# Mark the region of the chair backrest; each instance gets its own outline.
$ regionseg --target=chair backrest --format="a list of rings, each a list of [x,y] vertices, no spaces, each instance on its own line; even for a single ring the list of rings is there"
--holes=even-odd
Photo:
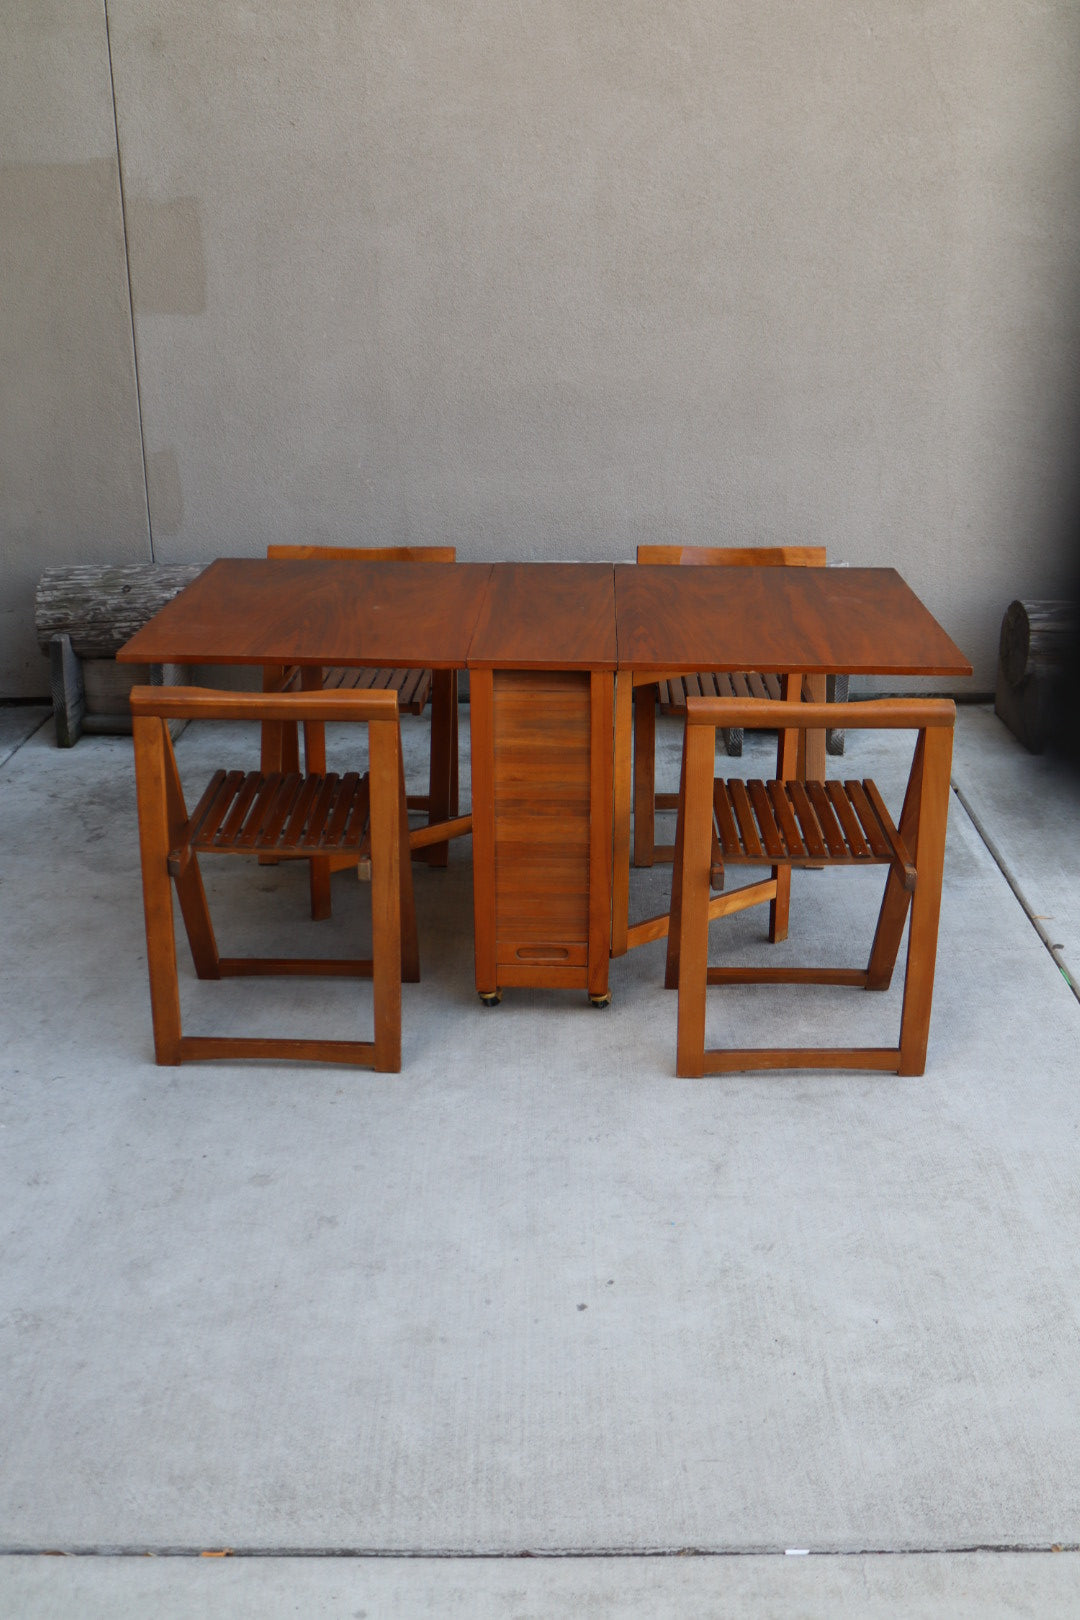
[[[737,566],[792,567],[796,566],[825,567],[827,562],[826,548],[813,546],[739,547],[697,547],[643,544],[638,546],[636,560],[639,565]]]
[[[332,546],[297,544],[270,544],[267,548],[267,559],[300,560],[308,559],[333,561],[354,559],[359,560],[425,563],[455,563],[457,549],[453,546],[390,546],[378,547]]]

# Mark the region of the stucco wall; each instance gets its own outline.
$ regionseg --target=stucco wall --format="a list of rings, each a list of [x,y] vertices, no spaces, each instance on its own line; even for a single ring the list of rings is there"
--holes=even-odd
[[[33,590],[46,566],[81,559],[143,560],[150,554],[105,17],[99,0],[5,0],[0,10],[0,696],[42,693],[49,675],[33,634]]]
[[[166,562],[261,550],[272,539],[456,542],[461,556],[628,558],[640,540],[825,543],[840,560],[897,565],[977,663],[977,685],[991,685],[1000,615],[1011,596],[1060,590],[1076,429],[1080,9],[1066,0],[781,4],[774,0],[623,1],[506,0],[107,0],[140,391],[136,400],[130,326],[87,309],[86,258],[71,249],[21,281],[14,400],[45,398],[0,492],[5,536],[13,513],[8,478],[35,483],[48,520],[17,540],[18,570],[5,563],[3,604],[24,612],[28,564],[144,545],[147,501],[136,427],[141,413],[153,555]],[[18,0],[24,70],[38,72],[51,36],[28,17],[86,15],[85,37],[65,54],[63,84],[78,87],[97,160],[116,171],[101,0]],[[75,422],[78,456],[44,448],[49,404],[69,440],[64,348],[95,344],[90,373],[117,420]],[[23,162],[69,164],[73,154],[27,94]],[[100,248],[125,286],[118,198],[95,215]],[[79,466],[108,439],[114,486],[87,488]]]

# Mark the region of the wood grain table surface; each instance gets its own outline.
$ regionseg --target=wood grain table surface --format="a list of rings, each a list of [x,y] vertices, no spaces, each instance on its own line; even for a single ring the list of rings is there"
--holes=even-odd
[[[464,667],[493,565],[426,563],[422,566],[362,560],[283,560],[223,558],[215,562],[132,637],[117,654],[121,661],[152,663],[409,666],[438,669]]]
[[[745,670],[772,673],[970,676],[971,664],[899,574],[892,568],[700,568],[618,565],[614,569],[619,667],[637,672]]]
[[[223,558],[216,561],[134,635],[116,656],[127,663],[362,664],[444,668],[493,668],[663,671],[711,669],[942,676],[970,676],[971,664],[895,569],[692,568],[579,563],[426,564],[420,569],[384,562]]]
[[[474,633],[468,660],[470,668],[615,671],[618,657],[614,571],[612,564],[497,564],[493,565],[481,614]]]

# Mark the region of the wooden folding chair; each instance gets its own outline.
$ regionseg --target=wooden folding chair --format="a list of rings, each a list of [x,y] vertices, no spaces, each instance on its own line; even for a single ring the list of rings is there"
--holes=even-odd
[[[678,795],[655,792],[655,713],[685,717],[687,697],[730,697],[780,700],[782,694],[779,676],[772,674],[707,672],[644,682],[634,686],[634,737],[633,788],[634,826],[633,862],[637,868],[672,860],[674,846],[655,843],[655,815],[658,810],[675,810]],[[825,547],[780,546],[774,547],[686,547],[674,545],[640,545],[637,550],[637,565],[796,567],[824,567],[827,559]],[[825,734],[803,732],[798,772],[802,777],[823,778],[825,773]],[[802,695],[811,701],[825,698],[825,676],[802,678]],[[738,756],[742,750],[742,728],[730,727],[723,730],[727,753]]]
[[[408,796],[409,809],[428,812],[429,826],[458,817],[459,792],[457,671],[337,666],[322,670],[270,665],[263,670],[264,690],[324,689],[369,691],[390,690],[397,692],[400,713],[420,715],[430,700],[431,722],[428,794]],[[413,564],[456,562],[455,546],[354,547],[272,543],[267,549],[267,558],[293,560],[303,559],[385,561]],[[299,769],[299,744],[296,726],[267,725],[263,730],[262,763],[264,771]],[[325,727],[313,721],[304,727],[305,766],[309,771],[326,772]],[[312,865],[312,916],[329,917],[331,908],[329,880],[332,864],[317,862]],[[445,838],[424,843],[421,859],[434,866],[447,865],[449,845]]]
[[[769,702],[690,698],[687,707],[666,983],[679,989],[677,1074],[687,1076],[758,1069],[857,1068],[916,1075],[924,1073],[932,997],[956,705],[944,699],[877,700],[862,703],[785,705]],[[751,865],[835,867],[877,864],[889,868],[876,931],[866,969],[708,967],[708,922],[759,902],[763,885],[755,884],[710,900],[710,888],[722,887],[727,866]],[[705,1048],[706,985],[741,983],[811,983],[885,990],[889,985],[909,907],[911,915],[899,1046],[892,1048],[778,1048],[739,1050]],[[783,728],[916,729],[918,735],[899,822],[895,824],[873,781],[768,781],[714,780],[717,727]]]
[[[419,970],[397,701],[395,692],[231,693],[190,688],[135,687],[131,694],[146,933],[156,1060],[160,1064],[228,1057],[276,1058],[369,1065],[380,1071],[398,1071],[401,1065],[401,980],[418,981]],[[372,959],[232,958],[219,955],[199,865],[203,854],[269,854],[281,860],[322,856],[372,864]],[[182,1035],[172,897],[174,882],[198,979],[254,975],[370,977],[373,981],[374,1041],[186,1036]],[[170,719],[245,720],[285,725],[339,721],[367,723],[369,735],[369,771],[365,774],[217,771],[189,816],[167,724]]]

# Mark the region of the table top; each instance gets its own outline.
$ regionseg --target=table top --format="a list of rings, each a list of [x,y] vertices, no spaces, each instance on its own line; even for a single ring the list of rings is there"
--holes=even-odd
[[[750,670],[766,673],[784,672],[964,676],[972,674],[970,663],[895,569],[875,568],[807,568],[701,567],[617,565],[614,570],[620,666],[644,673]]]
[[[699,670],[969,676],[971,665],[895,569],[718,567],[706,568],[597,564],[409,564],[364,560],[219,559],[151,619],[118,653],[119,660],[138,663],[356,665],[439,668],[630,669],[643,674]]]
[[[493,564],[485,600],[469,651],[468,665],[477,668],[585,670],[616,670],[618,655],[613,565],[607,564],[564,563],[524,564]]]
[[[366,560],[280,560],[224,558],[212,563],[196,580],[155,615],[118,652],[119,660],[147,663],[366,665],[433,668],[463,668],[488,585],[492,564],[407,564]]]

